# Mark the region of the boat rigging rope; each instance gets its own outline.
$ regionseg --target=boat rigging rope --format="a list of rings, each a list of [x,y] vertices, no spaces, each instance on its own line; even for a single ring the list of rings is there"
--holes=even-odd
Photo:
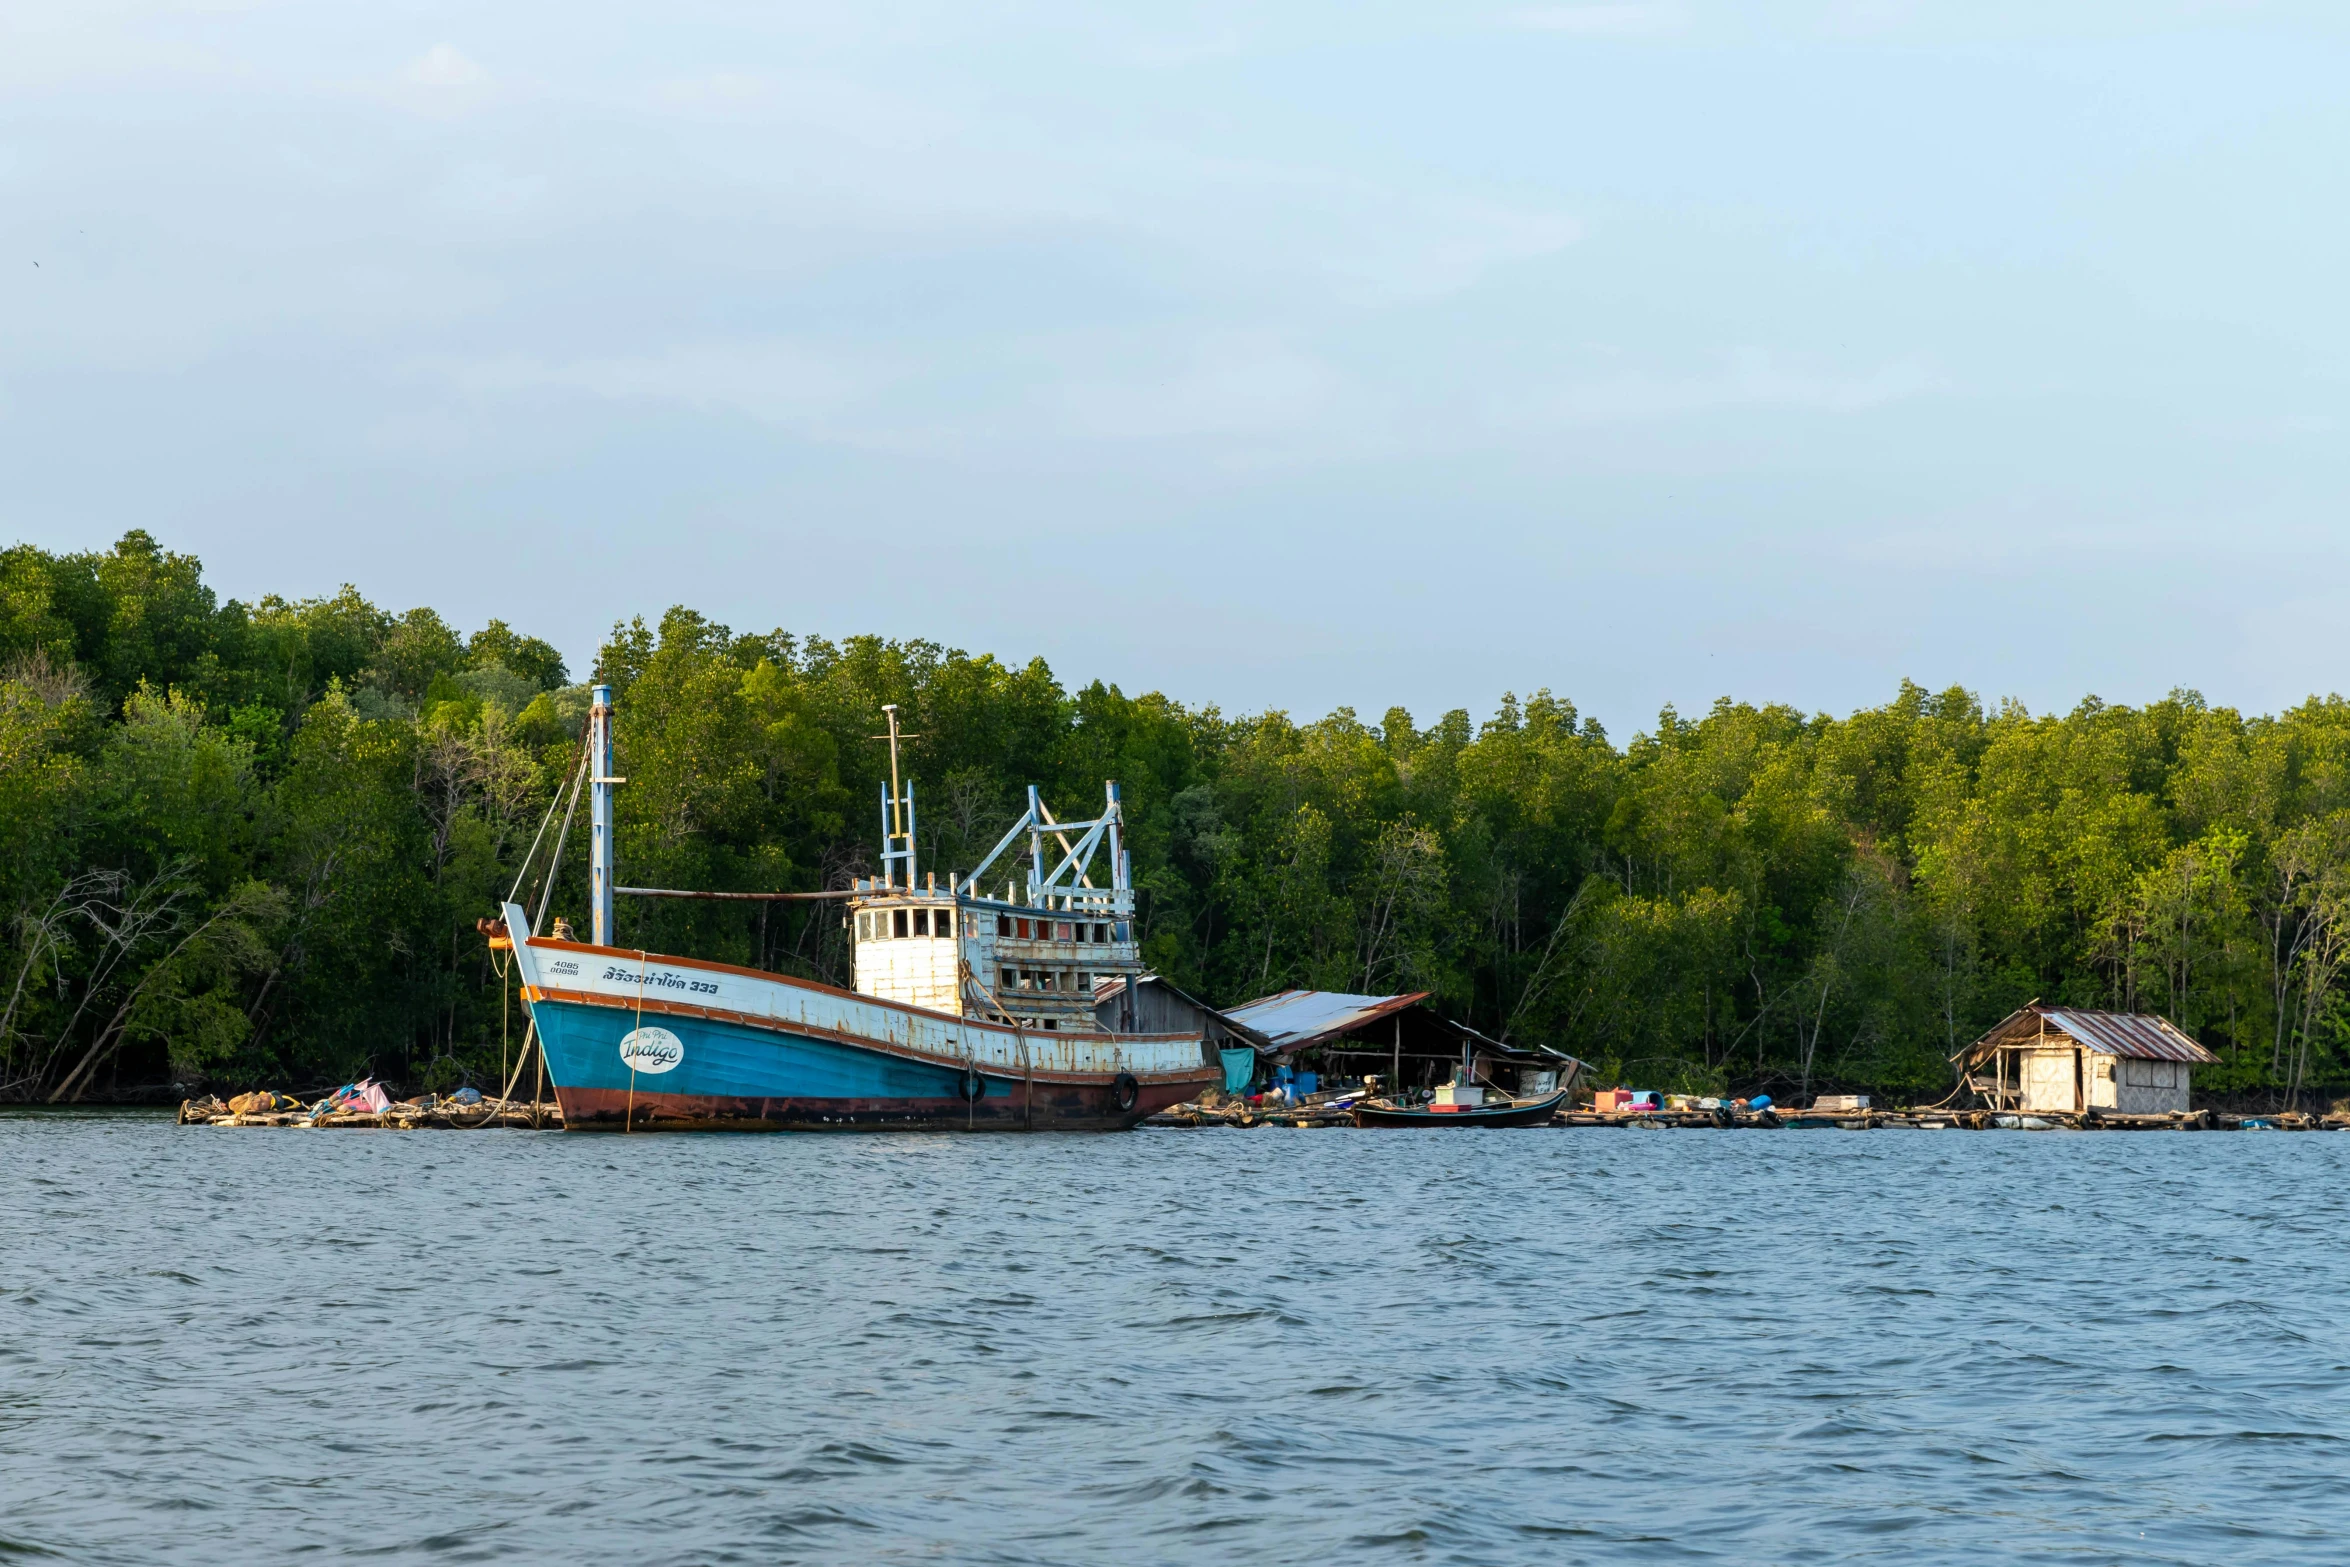
[[[518,899],[533,860],[547,828],[553,821],[556,801],[563,795],[560,785],[550,800],[550,804],[529,850],[518,868],[517,877],[506,901],[512,902]],[[584,767],[589,757],[584,736],[579,767]]]
[[[560,785],[551,795],[549,807],[531,844],[519,866],[514,884],[509,892],[507,901],[512,902],[518,898],[540,844],[543,840],[547,828],[553,821],[557,802],[562,798],[563,790]]]
[[[533,918],[533,932],[544,926],[546,914],[558,875],[563,851],[576,810],[582,783],[586,775],[587,761],[584,755],[579,770],[574,775],[569,801],[549,864],[538,908]]]
[[[1962,1076],[1961,1082],[1956,1085],[1940,1099],[1928,1105],[1912,1108],[1923,1110],[1932,1110],[1944,1108],[1962,1092],[1967,1091],[1968,1085]]]
[[[640,948],[640,973],[636,999],[635,1033],[641,1036],[644,993],[647,969],[649,965],[649,952]],[[629,1058],[630,1073],[627,1108],[624,1118],[624,1132],[631,1132],[633,1128],[633,1103],[636,1072],[633,1052]]]
[[[527,1027],[522,1057],[514,1058],[512,1075],[507,1075],[507,1061],[510,1038],[510,1017],[511,989],[505,983],[511,976],[511,957],[504,965],[498,964],[493,952],[493,964],[502,982],[501,1075],[506,1077],[506,1085],[496,1101],[485,1104],[483,1117],[478,1121],[466,1124],[451,1113],[450,1126],[460,1129],[481,1129],[502,1113],[509,1102],[524,1060],[528,1059],[530,1045],[535,1029],[535,1020]]]
[[[510,980],[512,958],[511,947],[505,964],[497,963],[496,954],[492,953],[493,967],[501,979],[501,1077],[506,1074],[510,1036],[510,1014],[512,994]]]
[[[530,1059],[535,1035],[535,1015],[527,1024],[522,1056],[514,1060],[511,1076],[506,1074],[511,1040],[510,1028],[512,959],[500,964],[493,955],[493,965],[501,980],[501,1073],[507,1080],[496,1105],[487,1111],[481,1121],[468,1124],[452,1120],[451,1125],[477,1129],[495,1119],[509,1101],[524,1061]],[[570,802],[552,859],[534,925],[543,923],[561,854],[576,807],[581,781],[591,756],[588,738],[583,734],[579,760],[571,778]],[[512,903],[518,899],[563,791],[558,788],[520,865],[505,902]],[[536,1126],[540,1091],[534,1088],[533,1122]],[[529,933],[506,932],[509,941],[528,939]],[[544,1077],[543,1048],[538,1061],[541,1085]]]
[[[535,1036],[535,1018],[526,1027],[526,1034],[523,1046],[523,1055],[515,1060],[513,1072],[496,1102],[485,1105],[485,1112],[481,1120],[471,1123],[459,1122],[452,1113],[450,1125],[460,1129],[479,1129],[491,1123],[505,1108],[509,1102],[524,1061],[528,1059]]]

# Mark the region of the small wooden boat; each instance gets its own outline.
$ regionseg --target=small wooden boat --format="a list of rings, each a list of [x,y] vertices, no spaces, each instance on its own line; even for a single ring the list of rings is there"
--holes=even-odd
[[[1565,1106],[1571,1090],[1562,1090],[1546,1098],[1460,1108],[1416,1107],[1406,1108],[1383,1101],[1358,1102],[1351,1110],[1356,1127],[1517,1127],[1547,1124]]]

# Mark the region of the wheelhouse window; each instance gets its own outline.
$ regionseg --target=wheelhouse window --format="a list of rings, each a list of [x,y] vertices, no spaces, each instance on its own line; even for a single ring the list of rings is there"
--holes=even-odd
[[[950,937],[953,933],[953,916],[950,911],[940,910],[933,915],[934,935],[941,937]]]
[[[929,934],[929,911],[925,909],[917,909],[912,912],[912,935],[926,938]]]
[[[1075,936],[1073,926],[1067,922],[1061,922],[1056,925],[1055,932],[1055,939],[1066,942],[1074,940]]]
[[[997,934],[999,938],[1010,937],[1014,934],[1014,920],[1009,916],[998,915],[997,920]]]
[[[1016,971],[1010,968],[1001,969],[1001,988],[1006,990],[1017,989],[1017,976]]]
[[[1028,918],[1017,919],[1017,936],[1022,939],[1029,939],[1032,935],[1031,922]]]
[[[891,916],[892,936],[900,939],[906,938],[908,934],[908,911],[901,909],[893,910]]]
[[[862,912],[857,915],[857,933],[860,940],[872,940],[872,917],[870,913]]]

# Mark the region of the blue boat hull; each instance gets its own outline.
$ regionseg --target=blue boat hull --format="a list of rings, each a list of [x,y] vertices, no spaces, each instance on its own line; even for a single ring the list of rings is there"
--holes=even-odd
[[[1196,1090],[1189,1084],[1041,1081],[1031,1074],[979,1073],[790,1030],[666,1012],[652,1017],[609,1005],[541,998],[532,1009],[568,1130],[1113,1130],[1126,1128]],[[625,1042],[646,1022],[675,1038],[674,1061],[654,1056],[647,1071],[633,1070]]]

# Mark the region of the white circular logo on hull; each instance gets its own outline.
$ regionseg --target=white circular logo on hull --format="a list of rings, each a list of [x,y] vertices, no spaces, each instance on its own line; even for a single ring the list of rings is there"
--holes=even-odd
[[[646,1075],[666,1073],[679,1065],[683,1057],[683,1042],[671,1031],[658,1027],[642,1027],[625,1035],[619,1045],[619,1054],[624,1064],[637,1074]]]

